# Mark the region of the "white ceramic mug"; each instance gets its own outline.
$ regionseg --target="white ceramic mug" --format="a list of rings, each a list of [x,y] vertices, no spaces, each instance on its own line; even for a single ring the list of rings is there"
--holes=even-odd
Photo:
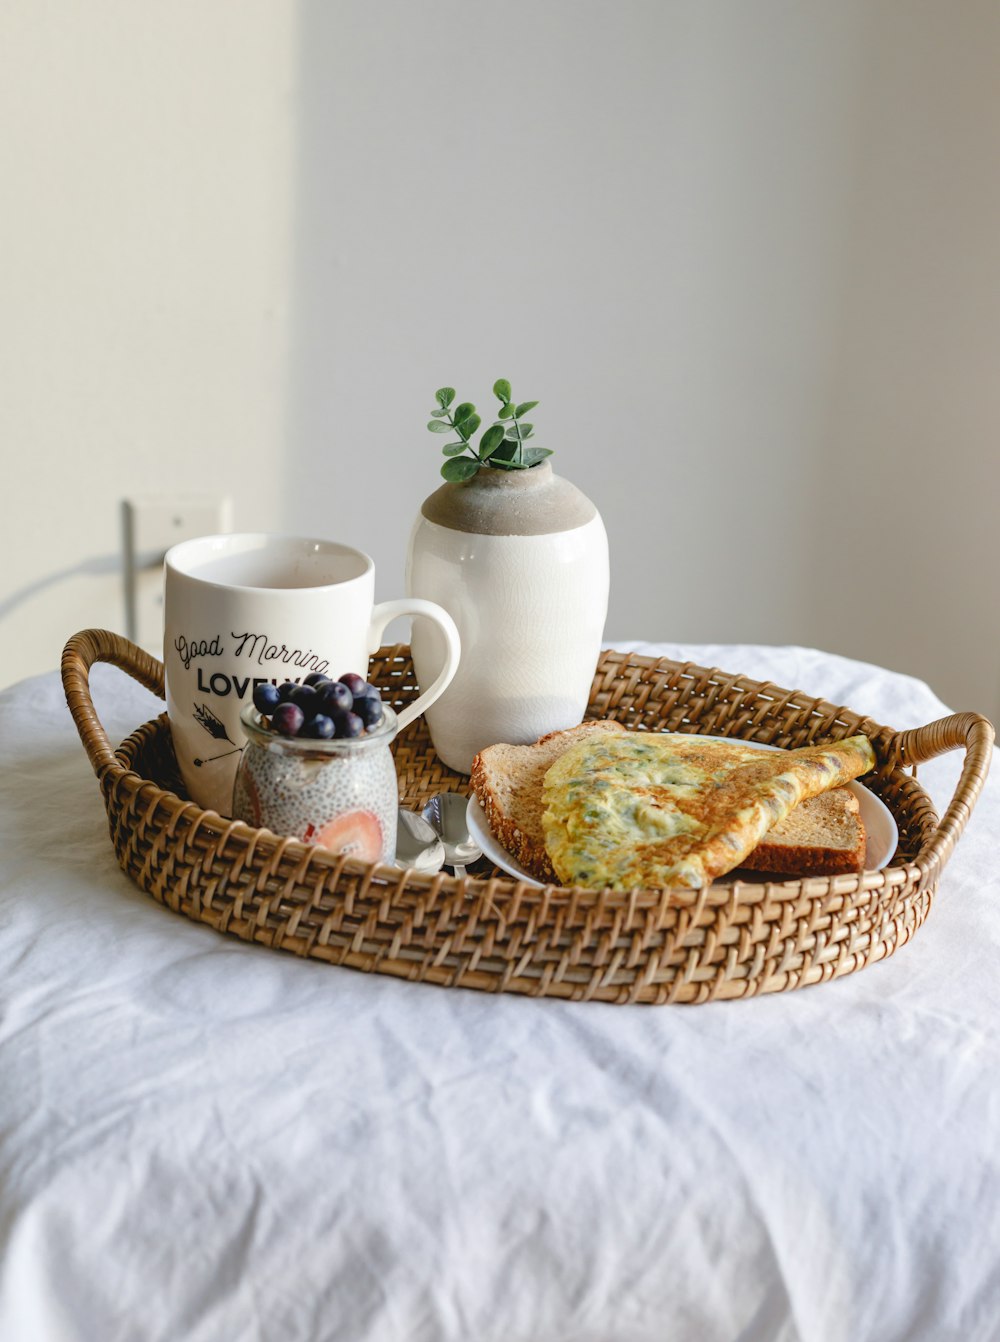
[[[449,648],[444,667],[428,689],[398,714],[400,730],[432,704],[451,682],[459,663],[460,639],[449,613],[431,601],[409,598],[374,604],[374,561],[361,551],[331,541],[262,534],[232,534],[190,539],[171,548],[165,557],[165,611],[164,666],[168,717],[181,775],[190,797],[204,808],[229,816],[235,774],[244,740],[239,715],[260,682],[300,681],[312,671],[337,677],[352,671],[366,676],[369,656],[379,647],[384,628],[398,615],[421,615],[437,623]]]

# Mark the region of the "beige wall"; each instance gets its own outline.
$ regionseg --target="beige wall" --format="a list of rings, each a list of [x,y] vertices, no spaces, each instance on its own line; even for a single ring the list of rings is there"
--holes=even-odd
[[[14,207],[3,256],[1,428],[11,476],[0,539],[0,680],[54,665],[64,635],[84,623],[122,624],[115,577],[69,575],[2,610],[30,582],[117,552],[117,499],[166,487],[234,489],[237,524],[335,534],[374,553],[382,597],[399,593],[409,519],[437,479],[437,443],[423,428],[433,389],[447,381],[486,406],[494,377],[509,376],[518,396],[538,398],[537,437],[603,510],[613,550],[611,637],[812,644],[927,678],[946,701],[1000,715],[1000,632],[980,612],[998,573],[994,536],[1000,469],[1000,242],[1000,8],[987,0],[663,3],[538,0],[338,3],[61,6],[11,0],[0,12],[0,108],[16,134],[0,138],[1,165]],[[46,506],[33,507],[42,465]]]
[[[231,493],[241,525],[271,527],[281,514],[268,464],[280,459],[285,432],[292,185],[294,10],[256,0],[229,3],[9,0],[0,6],[0,429],[4,466],[0,542],[0,683],[56,666],[67,635],[90,624],[124,629],[118,502],[126,495],[166,492]]]
[[[627,4],[509,2],[504,8],[440,2],[421,6],[352,4],[304,6],[298,71],[302,104],[291,453],[303,470],[321,449],[372,486],[357,508],[336,509],[336,526],[377,555],[386,596],[401,571],[409,515],[435,482],[436,442],[421,428],[432,388],[445,382],[486,403],[494,376],[511,377],[518,395],[539,399],[538,441],[557,449],[556,466],[596,498],[608,524],[614,561],[609,635],[685,641],[802,642],[927,678],[946,701],[1000,715],[1000,636],[979,594],[996,584],[995,522],[1000,472],[1000,173],[1000,5],[965,0]],[[300,525],[315,529],[332,514],[320,491],[300,501]]]
[[[850,499],[852,550],[849,566],[814,565],[818,609],[808,626],[810,642],[832,630],[843,652],[910,672],[930,682],[947,703],[986,712],[1000,722],[1000,632],[995,595],[1000,577],[1000,6],[989,0],[955,3],[877,4],[865,29],[857,114],[859,131],[844,233],[844,279],[828,422],[817,433],[828,467],[813,485],[813,507],[819,510],[832,487]]]

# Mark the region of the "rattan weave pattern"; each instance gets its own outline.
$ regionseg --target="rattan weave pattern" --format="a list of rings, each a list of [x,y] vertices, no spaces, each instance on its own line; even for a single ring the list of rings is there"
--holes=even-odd
[[[101,786],[118,863],[134,882],[167,908],[243,939],[340,965],[438,985],[613,1003],[695,1003],[792,989],[847,974],[891,954],[919,928],[929,910],[943,868],[971,813],[990,765],[993,730],[987,719],[970,712],[902,733],[801,693],[691,664],[606,652],[597,666],[588,715],[616,718],[631,729],[696,731],[794,747],[864,731],[874,743],[880,767],[867,781],[896,817],[901,842],[891,865],[879,872],[791,881],[718,883],[702,891],[633,890],[626,893],[525,885],[484,867],[463,880],[367,865],[203,811],[182,796],[165,715],[141,726],[114,750],[97,716],[89,689],[89,669],[97,660],[113,663],[162,696],[162,665],[123,638],[107,631],[88,629],[68,640],[61,667],[67,702]],[[441,789],[468,791],[468,781],[438,762],[420,718],[395,743],[401,803],[414,807]],[[960,746],[966,751],[957,791],[942,820],[908,767]],[[381,648],[369,673],[397,708],[418,692],[407,646]]]

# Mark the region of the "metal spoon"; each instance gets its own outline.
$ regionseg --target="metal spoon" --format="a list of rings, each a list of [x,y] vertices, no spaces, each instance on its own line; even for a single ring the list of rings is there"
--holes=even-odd
[[[420,814],[400,807],[398,813],[395,863],[398,867],[411,869],[428,874],[433,874],[440,870],[445,860],[445,848],[434,828]]]
[[[445,856],[445,863],[453,867],[455,876],[460,878],[466,876],[466,864],[476,861],[482,856],[482,851],[470,834],[467,822],[468,797],[460,794],[448,792],[436,795],[423,807],[422,816],[432,827],[443,843]]]

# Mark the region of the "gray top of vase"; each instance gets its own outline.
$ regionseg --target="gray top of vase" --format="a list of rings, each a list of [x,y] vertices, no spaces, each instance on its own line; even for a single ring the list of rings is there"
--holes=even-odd
[[[596,514],[595,505],[572,483],[554,474],[550,462],[546,461],[527,470],[507,471],[488,467],[482,469],[469,481],[445,483],[424,501],[421,511],[426,520],[453,530],[486,535],[538,535],[570,530],[588,523]]]

